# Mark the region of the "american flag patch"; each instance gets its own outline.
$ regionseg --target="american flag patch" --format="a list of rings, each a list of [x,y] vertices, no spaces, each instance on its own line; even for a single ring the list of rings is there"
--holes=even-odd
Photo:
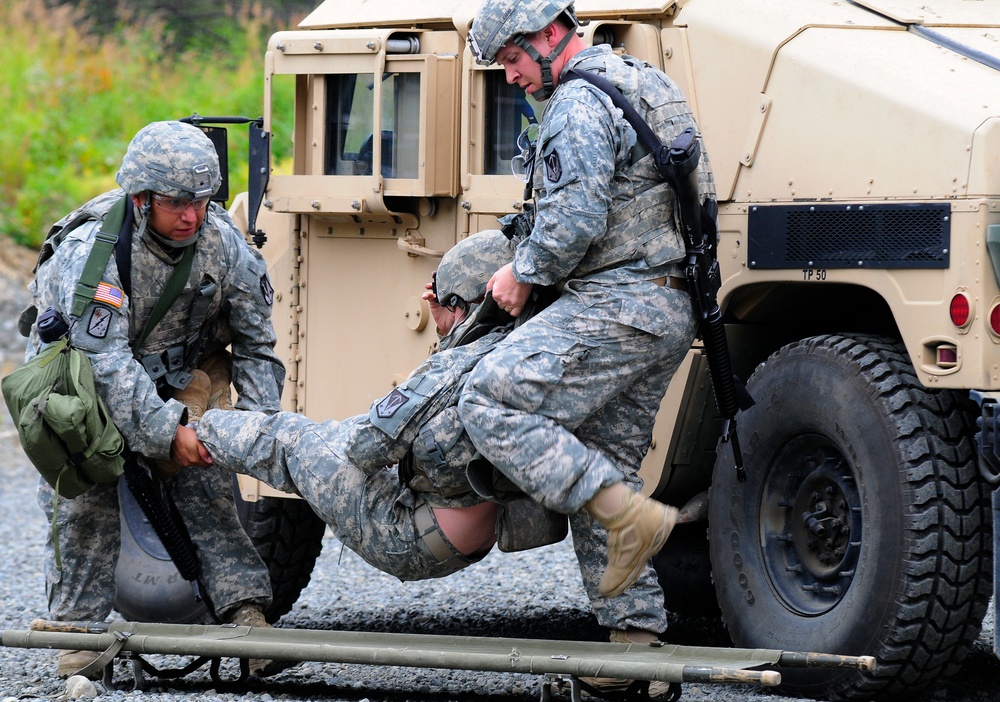
[[[118,308],[122,307],[124,296],[123,290],[119,288],[102,281],[97,286],[94,297],[94,302],[101,302]]]

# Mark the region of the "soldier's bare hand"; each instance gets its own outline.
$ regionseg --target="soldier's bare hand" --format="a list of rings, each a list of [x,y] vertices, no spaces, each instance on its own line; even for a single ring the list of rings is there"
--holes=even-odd
[[[213,460],[207,448],[197,437],[195,429],[188,426],[179,425],[171,446],[171,458],[177,464],[186,467],[206,467],[213,464]]]
[[[500,308],[504,310],[514,317],[518,316],[522,310],[532,290],[532,284],[519,282],[515,279],[512,269],[513,264],[509,263],[496,272],[487,285],[487,289],[492,291],[493,298]]]
[[[458,310],[445,307],[439,304],[432,289],[432,283],[428,283],[424,285],[426,289],[421,298],[428,302],[431,315],[435,323],[437,332],[441,336],[447,334],[459,320]]]

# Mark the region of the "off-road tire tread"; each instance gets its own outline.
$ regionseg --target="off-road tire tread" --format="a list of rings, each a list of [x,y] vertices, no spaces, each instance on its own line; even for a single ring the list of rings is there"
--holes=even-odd
[[[978,474],[970,416],[959,392],[928,390],[919,384],[902,344],[879,337],[830,337],[813,339],[814,348],[828,346],[854,362],[889,406],[901,432],[897,439],[909,457],[905,477],[912,500],[911,528],[905,535],[905,551],[910,555],[905,592],[908,601],[899,605],[896,629],[884,642],[878,657],[879,667],[869,680],[857,687],[863,698],[878,691],[880,696],[906,699],[936,680],[957,673],[979,634],[991,595],[990,572],[992,544],[989,493]]]
[[[992,533],[990,493],[978,474],[971,412],[960,391],[928,389],[920,385],[902,343],[885,337],[822,335],[790,344],[772,355],[765,365],[780,364],[784,358],[799,353],[833,355],[848,363],[868,383],[886,411],[886,426],[896,429],[894,440],[900,455],[906,456],[903,480],[910,510],[904,517],[909,521],[903,535],[904,583],[896,590],[896,625],[879,641],[876,672],[861,672],[823,695],[834,701],[867,699],[908,700],[932,683],[958,671],[979,634],[991,594]]]
[[[290,611],[304,588],[308,585],[313,568],[322,548],[322,541],[326,526],[304,500],[272,497],[263,497],[254,502],[245,502],[240,505],[241,517],[245,529],[269,571],[272,588],[272,604],[264,611],[267,622],[273,623]]]

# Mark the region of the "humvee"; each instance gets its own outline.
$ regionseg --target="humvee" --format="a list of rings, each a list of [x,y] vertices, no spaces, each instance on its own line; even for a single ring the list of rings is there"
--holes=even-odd
[[[577,0],[582,36],[660,67],[681,87],[695,113],[718,183],[722,307],[733,363],[757,403],[737,420],[748,480],[738,482],[729,446],[719,443],[721,425],[701,344],[693,346],[664,397],[643,472],[646,492],[674,505],[709,491],[706,519],[675,533],[656,560],[669,608],[717,607],[735,645],[876,656],[879,668],[785,674],[782,690],[832,699],[904,699],[959,669],[978,634],[998,579],[992,565],[993,489],[1000,480],[997,403],[1000,393],[1000,3],[964,0]],[[362,413],[422,360],[438,340],[422,292],[443,251],[522,207],[522,184],[510,174],[516,136],[545,108],[505,82],[502,70],[476,65],[464,42],[478,0],[325,1],[294,30],[273,34],[264,59],[264,117],[250,135],[263,155],[251,163],[251,191],[238,197],[232,210],[267,258],[275,289],[274,322],[288,375],[283,407],[322,420]],[[252,480],[240,480],[248,527],[273,569],[275,618],[291,608],[319,552],[322,527],[301,503]],[[291,163],[267,163],[269,139],[293,143]],[[274,100],[294,99],[293,123],[272,119]]]

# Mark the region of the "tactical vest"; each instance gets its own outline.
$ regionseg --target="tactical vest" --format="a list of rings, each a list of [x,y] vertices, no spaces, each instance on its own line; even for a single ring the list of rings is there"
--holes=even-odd
[[[130,281],[132,270],[147,270],[160,264],[157,256],[143,243],[128,236],[122,243],[132,242],[131,248],[117,247],[116,252],[120,281],[130,300],[130,337],[136,357],[158,388],[165,391],[167,387],[182,389],[190,382],[191,372],[204,354],[210,320],[217,314],[221,304],[217,283],[210,275],[204,274],[196,287],[181,289],[168,307],[157,315],[160,296],[150,298],[132,294]],[[119,189],[102,194],[62,218],[51,227],[43,244],[34,271],[52,256],[60,244],[74,231],[87,222],[105,220],[114,203],[126,195]],[[27,337],[27,330],[34,321],[34,314],[27,310],[20,323],[21,332]],[[210,235],[207,214],[201,237]],[[148,329],[148,321],[155,317],[158,322]],[[99,245],[101,234],[94,244]]]
[[[611,186],[611,201],[605,235],[596,239],[570,276],[578,278],[612,268],[631,261],[644,261],[651,270],[684,259],[685,251],[678,216],[675,212],[676,197],[671,187],[663,181],[656,169],[651,155],[637,142],[628,164],[623,168],[617,168]],[[619,86],[634,78],[637,83],[635,94],[640,96],[638,110],[661,139],[679,131],[677,124],[677,106],[684,98],[663,74],[631,57],[623,57],[626,67],[605,64],[604,56],[586,58],[574,67],[580,71],[600,69],[607,70],[605,77]],[[573,88],[593,90],[615,120],[624,120],[606,95],[579,80],[580,87]],[[535,190],[544,192],[544,167],[535,167]]]

